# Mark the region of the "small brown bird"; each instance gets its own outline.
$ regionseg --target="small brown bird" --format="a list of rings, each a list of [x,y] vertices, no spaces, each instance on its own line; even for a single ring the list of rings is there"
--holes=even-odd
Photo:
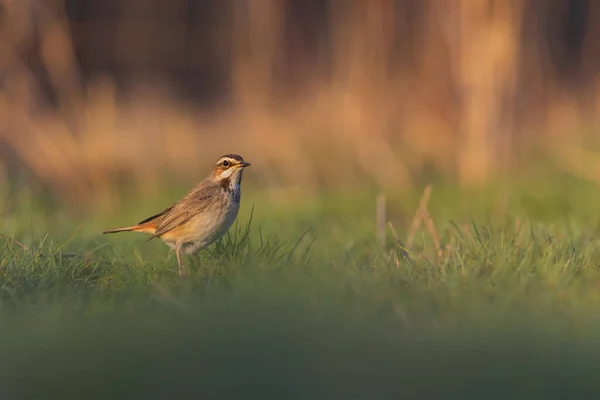
[[[181,252],[189,254],[208,246],[223,236],[235,221],[239,211],[243,170],[252,164],[244,161],[241,156],[234,154],[228,154],[219,158],[213,168],[212,173],[189,192],[179,201],[161,212],[146,219],[135,225],[121,228],[104,231],[103,234],[130,231],[148,233],[152,235],[148,240],[159,238],[176,251],[179,271],[180,276],[186,274],[181,258]]]

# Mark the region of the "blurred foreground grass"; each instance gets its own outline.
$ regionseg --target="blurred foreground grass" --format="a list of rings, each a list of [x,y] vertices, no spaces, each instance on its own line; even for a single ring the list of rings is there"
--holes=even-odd
[[[244,194],[237,230],[208,250],[186,260],[192,275],[184,283],[177,278],[175,257],[159,242],[145,242],[145,235],[99,236],[99,230],[136,221],[178,199],[179,191],[165,193],[165,199],[124,199],[122,212],[111,215],[72,215],[22,191],[6,196],[0,242],[0,390],[3,398],[216,398],[258,396],[270,398],[552,398],[596,398],[600,392],[597,378],[600,371],[600,188],[553,173],[549,179],[513,178],[511,185],[499,182],[481,190],[464,191],[436,184],[429,205],[444,254],[439,255],[427,230],[418,230],[411,250],[403,248],[390,232],[383,248],[376,242],[375,191],[328,193],[321,198],[291,199],[286,204],[273,202],[250,189]],[[421,192],[387,193],[388,219],[404,244]]]

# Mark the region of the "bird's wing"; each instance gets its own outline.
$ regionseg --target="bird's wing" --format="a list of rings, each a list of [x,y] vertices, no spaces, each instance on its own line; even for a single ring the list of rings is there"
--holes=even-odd
[[[157,227],[155,232],[148,240],[158,237],[174,229],[188,221],[193,217],[203,212],[211,202],[211,198],[215,196],[217,192],[213,186],[203,186],[193,190],[181,200],[161,213],[156,215],[163,217]]]
[[[158,213],[156,214],[147,218],[142,221],[139,222],[138,225],[142,225],[153,221],[163,216],[168,213],[173,209],[174,205],[173,205]]]

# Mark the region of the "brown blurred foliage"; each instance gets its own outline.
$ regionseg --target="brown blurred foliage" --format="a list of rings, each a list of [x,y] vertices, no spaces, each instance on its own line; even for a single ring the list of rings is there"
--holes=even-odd
[[[293,188],[304,191],[370,181],[384,187],[411,187],[424,171],[433,170],[466,186],[483,183],[500,173],[517,169],[532,147],[543,148],[570,171],[596,180],[597,156],[580,148],[596,131],[599,93],[600,2],[589,0],[31,0],[0,0],[0,182],[7,182],[16,171],[26,170],[68,203],[92,202],[109,206],[115,200],[116,182],[124,179],[146,194],[158,190],[164,176],[200,177],[221,153],[238,152],[255,164],[254,174],[266,188]]]

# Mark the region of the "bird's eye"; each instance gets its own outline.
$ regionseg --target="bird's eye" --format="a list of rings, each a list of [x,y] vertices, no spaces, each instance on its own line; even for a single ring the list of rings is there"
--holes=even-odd
[[[226,160],[222,161],[223,168],[224,167],[228,167],[230,164],[228,160]]]

